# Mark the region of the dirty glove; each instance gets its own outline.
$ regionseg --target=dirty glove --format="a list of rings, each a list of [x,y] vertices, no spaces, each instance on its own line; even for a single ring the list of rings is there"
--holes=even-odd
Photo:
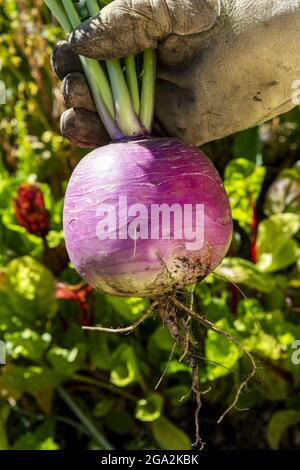
[[[155,118],[156,123],[166,134],[179,137],[191,143],[199,145],[251,127],[289,110],[297,104],[295,85],[300,78],[300,0],[116,0],[104,8],[99,15],[84,23],[72,33],[69,42],[61,42],[56,48],[53,55],[54,68],[59,77],[63,78],[62,91],[67,105],[70,109],[63,114],[61,125],[63,134],[77,145],[94,147],[105,144],[109,139],[96,114],[76,53],[97,59],[121,57],[140,52],[146,48],[158,48],[158,73]]]

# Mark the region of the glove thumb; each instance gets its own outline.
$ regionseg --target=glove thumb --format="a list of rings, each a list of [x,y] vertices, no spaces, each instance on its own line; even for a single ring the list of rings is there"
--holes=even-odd
[[[101,10],[98,15],[83,23],[71,34],[69,41],[74,52],[99,60],[125,57],[129,55],[138,53],[148,48],[156,48],[159,42],[171,34],[176,34],[181,36],[195,34],[209,29],[214,23],[219,13],[219,0],[115,0]]]

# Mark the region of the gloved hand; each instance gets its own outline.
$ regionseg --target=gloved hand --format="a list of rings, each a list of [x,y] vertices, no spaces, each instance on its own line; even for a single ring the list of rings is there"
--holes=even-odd
[[[156,121],[167,134],[180,137],[193,144],[199,145],[248,128],[289,110],[295,105],[293,83],[300,78],[300,0],[116,0],[103,9],[99,15],[84,23],[72,33],[68,43],[63,41],[56,47],[53,57],[54,68],[59,77],[63,78],[62,91],[67,105],[71,110],[66,111],[62,117],[61,129],[64,135],[77,145],[94,147],[105,144],[109,139],[96,114],[76,53],[97,59],[122,57],[150,48],[158,47],[159,60],[155,116]]]

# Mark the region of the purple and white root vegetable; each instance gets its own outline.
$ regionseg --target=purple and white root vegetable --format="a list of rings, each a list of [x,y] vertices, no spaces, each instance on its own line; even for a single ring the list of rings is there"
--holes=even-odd
[[[148,139],[116,143],[95,150],[82,159],[73,173],[66,192],[64,210],[64,230],[67,248],[71,261],[81,276],[98,290],[111,294],[125,296],[154,297],[197,282],[214,270],[226,254],[232,237],[232,223],[230,207],[221,179],[211,161],[199,150],[187,145],[176,139],[159,138]]]

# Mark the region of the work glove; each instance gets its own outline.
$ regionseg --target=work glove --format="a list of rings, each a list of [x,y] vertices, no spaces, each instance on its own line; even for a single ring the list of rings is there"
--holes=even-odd
[[[224,137],[266,121],[297,106],[297,92],[300,97],[300,0],[115,0],[104,8],[97,16],[85,22],[72,33],[68,41],[60,42],[53,52],[53,65],[58,76],[62,79],[62,92],[68,109],[63,115],[61,121],[62,132],[74,145],[94,147],[106,144],[110,140],[97,115],[76,53],[98,60],[123,57],[140,52],[147,48],[158,48],[158,73],[155,110],[155,126],[162,134],[179,137],[190,143],[198,145]]]

